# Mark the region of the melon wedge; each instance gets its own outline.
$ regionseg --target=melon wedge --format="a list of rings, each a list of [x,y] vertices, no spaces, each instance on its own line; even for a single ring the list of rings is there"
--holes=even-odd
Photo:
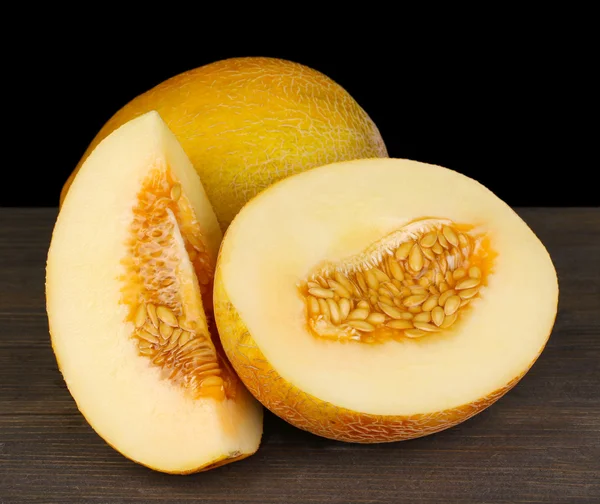
[[[246,390],[228,364],[215,333],[212,310],[212,280],[222,234],[198,176],[179,143],[156,112],[150,112],[123,125],[101,141],[79,171],[59,213],[48,252],[46,278],[47,311],[53,349],[65,381],[82,414],[104,440],[128,458],[156,470],[171,473],[193,473],[243,458],[257,451],[262,433],[262,408]]]
[[[478,182],[446,168],[402,159],[373,159],[331,164],[289,178],[272,186],[247,204],[229,226],[218,257],[214,296],[216,321],[226,354],[246,386],[267,408],[295,426],[328,438],[363,443],[403,440],[431,434],[462,422],[495,402],[524,376],[543,350],[553,327],[558,301],[557,276],[549,254],[535,234],[511,208]]]

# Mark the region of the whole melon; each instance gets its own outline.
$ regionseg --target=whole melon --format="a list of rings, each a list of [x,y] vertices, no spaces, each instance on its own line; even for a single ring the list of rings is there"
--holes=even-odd
[[[92,150],[114,130],[134,118],[153,110],[157,111],[177,138],[199,174],[223,231],[244,204],[263,189],[290,175],[332,162],[364,158],[388,157],[384,141],[374,122],[349,93],[326,75],[306,66],[283,59],[260,57],[242,57],[222,60],[174,76],[135,98],[114,114],[93,139],[74,171],[63,187],[60,198],[61,204],[77,171]]]

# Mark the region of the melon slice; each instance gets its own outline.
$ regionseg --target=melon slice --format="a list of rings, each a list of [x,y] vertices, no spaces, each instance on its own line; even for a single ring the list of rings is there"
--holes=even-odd
[[[228,229],[219,254],[215,284],[215,314],[221,340],[231,363],[251,392],[271,411],[298,427],[329,438],[364,443],[411,439],[448,428],[485,409],[515,385],[538,358],[550,335],[557,311],[558,289],[557,276],[549,254],[534,233],[512,209],[478,182],[442,167],[400,159],[380,159],[336,163],[296,175],[274,185],[245,206]]]
[[[47,259],[46,284],[47,310],[53,349],[66,383],[84,417],[104,440],[130,459],[159,471],[174,473],[192,473],[243,458],[257,451],[262,433],[262,408],[246,390],[228,364],[215,333],[212,310],[212,285],[221,232],[198,176],[179,143],[156,112],[150,112],[127,123],[103,140],[81,167],[58,215]]]

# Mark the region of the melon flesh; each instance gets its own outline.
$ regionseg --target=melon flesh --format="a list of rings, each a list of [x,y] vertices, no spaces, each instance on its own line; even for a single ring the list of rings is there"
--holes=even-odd
[[[518,382],[541,353],[550,335],[557,311],[558,287],[555,269],[543,244],[514,211],[485,187],[468,177],[441,167],[401,159],[380,159],[336,163],[282,180],[247,204],[228,229],[220,251],[215,288],[215,310],[219,332],[229,359],[247,386],[263,404],[293,424],[326,437],[359,442],[391,441],[421,436],[453,425],[484,409]],[[397,233],[419,219],[437,219],[470,225],[485,238],[493,263],[485,283],[455,327],[416,339],[404,338],[372,344],[316,337],[307,324],[307,307],[298,287],[318,267],[352,261],[380,241]]]
[[[248,456],[257,450],[262,432],[262,410],[221,358],[217,360],[225,383],[206,391],[182,372],[172,379],[167,376],[173,369],[151,363],[151,358],[139,353],[145,343],[132,336],[135,330],[135,307],[128,303],[135,298],[161,299],[174,310],[180,305],[196,332],[210,338],[212,311],[210,285],[206,280],[212,274],[221,238],[221,232],[198,175],[174,136],[156,112],[150,112],[123,125],[99,144],[78,173],[57,218],[48,255],[46,285],[47,309],[53,348],[66,383],[80,410],[91,425],[106,442],[132,460],[157,470],[173,473],[193,472]],[[170,209],[162,211],[161,229],[153,229],[167,245],[163,247],[149,234],[142,239],[144,229],[132,227],[135,212],[143,208],[140,198],[144,187],[161,188],[162,183],[178,202],[163,198],[174,208],[184,208],[177,215]],[[202,263],[188,255],[192,233],[201,238]],[[148,256],[153,252],[160,258],[142,263],[132,256],[132,249]],[[144,285],[131,281],[135,273],[148,276]],[[203,287],[198,281],[197,275],[207,276]],[[147,203],[156,201],[157,195],[149,195]],[[205,340],[210,351],[215,347]]]

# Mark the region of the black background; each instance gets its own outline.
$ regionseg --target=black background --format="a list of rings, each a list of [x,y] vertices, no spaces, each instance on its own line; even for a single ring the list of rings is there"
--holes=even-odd
[[[589,61],[583,64],[558,42],[534,38],[514,45],[468,40],[463,44],[453,44],[449,39],[428,47],[417,41],[377,48],[360,43],[353,44],[325,43],[293,49],[280,42],[213,44],[204,43],[163,46],[149,43],[108,46],[80,33],[76,39],[48,37],[20,61],[18,111],[15,119],[21,141],[25,142],[27,164],[11,172],[16,184],[33,184],[35,191],[2,191],[1,206],[56,206],[62,185],[103,123],[129,100],[175,74],[221,59],[238,56],[271,56],[293,60],[323,72],[344,87],[370,115],[379,128],[391,157],[402,157],[443,165],[477,179],[512,206],[598,206],[597,186],[589,176],[593,160],[581,154],[591,139],[591,126],[580,135],[572,132],[588,114],[581,96],[592,69]]]

